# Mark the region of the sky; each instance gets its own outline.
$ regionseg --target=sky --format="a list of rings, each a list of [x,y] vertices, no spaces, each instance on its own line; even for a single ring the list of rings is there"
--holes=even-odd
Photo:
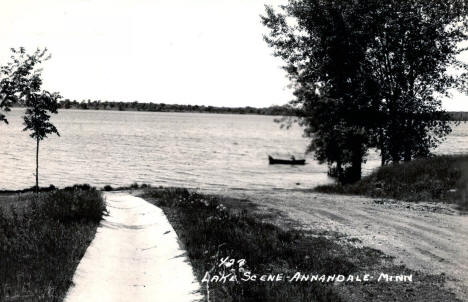
[[[247,106],[260,107],[285,104],[293,98],[285,72],[281,68],[281,60],[272,56],[272,51],[263,40],[266,30],[259,20],[266,4],[283,4],[286,0],[43,0],[0,0],[0,64],[6,63],[10,55],[9,48],[23,46],[32,51],[38,47],[47,47],[52,55],[51,59],[43,64],[44,89],[60,92],[63,97],[73,100],[131,101],[220,106]],[[468,111],[468,96],[456,94],[454,98],[444,102],[444,109]]]

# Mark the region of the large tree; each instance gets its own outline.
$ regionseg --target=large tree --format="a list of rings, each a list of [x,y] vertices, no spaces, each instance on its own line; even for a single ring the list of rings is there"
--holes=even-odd
[[[382,163],[403,161],[408,161],[415,157],[423,157],[429,155],[431,149],[437,146],[451,130],[448,115],[441,109],[441,97],[448,96],[451,89],[466,90],[467,65],[459,60],[458,55],[465,50],[459,44],[467,39],[468,25],[466,2],[461,0],[435,1],[413,0],[389,0],[376,3],[380,4],[369,15],[372,21],[373,38],[368,46],[366,62],[371,65],[372,76],[378,84],[380,96],[378,135],[374,136],[376,147],[381,150]]]
[[[312,138],[309,151],[313,151],[319,161],[328,163],[342,180],[355,181],[360,177],[360,168],[369,147],[375,147],[381,150],[383,163],[427,155],[430,148],[436,146],[451,129],[441,108],[437,93],[444,94],[451,88],[463,88],[465,75],[451,75],[446,72],[449,65],[464,68],[463,64],[456,60],[458,43],[466,38],[466,13],[464,1],[454,0],[443,2],[416,0],[403,1],[363,0],[290,0],[288,4],[280,7],[278,11],[268,6],[261,21],[271,30],[265,40],[285,62],[285,68],[293,85],[296,99],[292,102],[308,136]]]
[[[311,0],[309,1],[290,1],[288,5],[282,6],[282,11],[276,13],[272,7],[267,7],[266,15],[262,17],[263,23],[271,30],[269,35],[265,38],[268,44],[274,48],[276,56],[282,57],[286,64],[285,68],[293,85],[296,98],[291,104],[296,108],[301,123],[305,128],[305,134],[312,138],[309,148],[320,162],[328,162],[331,171],[342,181],[355,181],[361,177],[361,166],[370,143],[372,129],[369,125],[368,114],[375,106],[374,97],[368,94],[374,90],[375,85],[366,74],[370,72],[365,70],[366,46],[370,43],[371,35],[366,31],[367,21],[362,18],[364,12],[369,10],[368,4],[350,0],[323,1]]]

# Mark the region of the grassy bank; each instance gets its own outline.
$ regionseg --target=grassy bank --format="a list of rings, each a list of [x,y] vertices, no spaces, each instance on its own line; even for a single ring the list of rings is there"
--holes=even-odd
[[[378,168],[375,172],[356,183],[351,185],[324,185],[315,188],[315,191],[323,193],[331,193],[361,195],[380,198],[391,198],[409,201],[436,201],[456,203],[464,207],[468,207],[468,155],[459,155],[457,156],[437,156],[432,158],[415,160],[408,162]]]
[[[454,296],[441,288],[444,281],[442,276],[427,276],[392,264],[388,257],[373,249],[358,247],[321,236],[317,236],[295,229],[283,229],[269,222],[268,217],[255,214],[255,206],[249,202],[216,196],[207,196],[183,189],[154,189],[146,189],[143,197],[163,209],[185,247],[208,301],[446,301],[455,301]],[[296,272],[307,274],[332,275],[352,275],[377,274],[381,272],[392,274],[412,274],[415,282],[407,283],[390,283],[373,281],[363,282],[289,282]],[[283,274],[284,280],[275,282],[245,281],[246,271],[259,278],[265,274]],[[202,282],[208,271],[211,277],[224,273],[235,275],[239,282]],[[226,258],[238,260],[245,259],[246,263],[242,266],[238,261],[229,267],[220,266],[221,260]]]
[[[76,267],[94,236],[98,224],[105,210],[105,205],[100,192],[85,185],[47,192],[41,192],[38,197],[33,193],[11,194],[0,194],[0,301],[61,301],[69,288]]]

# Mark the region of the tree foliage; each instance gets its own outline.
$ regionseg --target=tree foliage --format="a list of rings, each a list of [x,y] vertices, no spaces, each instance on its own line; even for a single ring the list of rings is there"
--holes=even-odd
[[[35,139],[42,140],[50,134],[55,134],[60,135],[57,129],[50,121],[51,114],[58,114],[58,100],[62,97],[57,93],[51,93],[47,91],[41,91],[43,92],[32,93],[25,101],[26,110],[24,117],[24,123],[25,127],[23,131],[31,130],[30,136]]]
[[[334,169],[338,176],[352,180],[359,179],[361,172],[361,164],[364,160],[370,140],[369,128],[365,117],[372,107],[372,98],[367,97],[366,92],[372,85],[362,70],[369,36],[361,19],[362,11],[366,9],[352,1],[290,1],[289,5],[283,6],[284,14],[278,13],[268,6],[262,22],[272,30],[266,40],[275,50],[275,55],[280,56],[286,63],[285,68],[293,85],[296,98],[292,103],[296,107],[301,123],[305,128],[305,134],[312,138],[309,148],[320,162],[327,162],[330,166],[336,164]]]
[[[27,54],[25,48],[21,47],[17,49],[12,48],[11,50],[12,54],[10,58],[11,60],[5,65],[0,67],[0,111],[6,112],[10,111],[11,106],[15,103],[22,103],[25,99],[30,91],[38,90],[41,84],[40,75],[40,69],[34,68],[43,61],[47,59],[46,54],[46,50],[37,49],[33,54]],[[0,122],[9,123],[4,113],[0,113]]]
[[[383,164],[426,155],[451,131],[447,115],[442,111],[440,98],[454,88],[466,89],[466,65],[456,59],[463,50],[457,46],[466,39],[467,25],[466,4],[460,0],[440,2],[419,0],[400,1],[367,0],[291,0],[277,11],[267,5],[266,13],[262,18],[263,24],[271,30],[264,40],[274,49],[274,55],[282,58],[296,97],[291,103],[295,108],[300,122],[305,128],[305,134],[312,138],[309,148],[320,162],[327,162],[341,180],[355,181],[360,177],[361,165],[369,148],[380,149]],[[450,67],[460,69],[457,74],[448,72]]]
[[[380,3],[372,13],[373,30],[371,43],[368,47],[366,63],[370,64],[371,76],[378,83],[380,103],[378,133],[375,143],[381,152],[383,162],[407,160],[417,157],[428,157],[431,148],[435,148],[451,130],[448,115],[441,109],[441,96],[450,96],[450,91],[455,88],[466,91],[467,85],[467,64],[458,59],[458,55],[465,50],[459,44],[467,39],[467,4],[463,1],[454,0],[448,1],[424,1],[420,0],[402,1],[393,0]]]

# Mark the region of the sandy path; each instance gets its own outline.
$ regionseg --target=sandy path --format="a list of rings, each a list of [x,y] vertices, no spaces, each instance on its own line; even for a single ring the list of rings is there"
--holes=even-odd
[[[194,276],[190,265],[183,250],[179,247],[177,236],[161,209],[139,198],[134,197],[126,193],[107,193],[105,196],[109,213],[98,228],[95,238],[87,250],[76,271],[73,280],[74,284],[69,291],[65,300],[67,302],[98,302],[159,301],[196,301],[202,297],[197,293],[199,285]]]
[[[449,206],[425,203],[418,204],[395,201],[378,202],[374,199],[361,197],[329,195],[310,193],[277,191],[279,192],[230,192],[224,194],[239,198],[245,198],[255,202],[265,208],[277,210],[299,224],[304,228],[313,230],[334,231],[344,234],[349,238],[357,238],[361,240],[362,244],[382,251],[386,254],[396,257],[397,263],[403,263],[409,268],[432,274],[445,273],[448,280],[447,285],[462,299],[468,302],[468,216],[461,216]]]

